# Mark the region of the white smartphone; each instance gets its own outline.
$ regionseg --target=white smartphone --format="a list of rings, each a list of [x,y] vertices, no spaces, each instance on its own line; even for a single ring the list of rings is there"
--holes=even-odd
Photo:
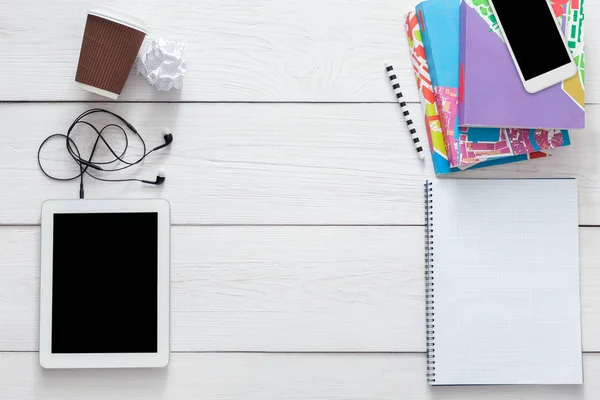
[[[576,75],[577,68],[568,50],[567,45],[551,6],[547,0],[489,0],[490,4],[497,18],[500,29],[520,76],[526,91],[530,93],[535,93],[550,87]]]

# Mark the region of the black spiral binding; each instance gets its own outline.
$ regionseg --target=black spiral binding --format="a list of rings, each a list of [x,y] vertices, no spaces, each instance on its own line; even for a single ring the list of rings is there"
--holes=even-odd
[[[434,232],[433,191],[432,182],[426,180],[425,189],[425,251],[426,311],[426,331],[427,365],[427,379],[428,383],[435,383],[435,314],[434,291]]]

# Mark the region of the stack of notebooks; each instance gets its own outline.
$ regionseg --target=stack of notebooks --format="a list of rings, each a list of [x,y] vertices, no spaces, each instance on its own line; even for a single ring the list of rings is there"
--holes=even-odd
[[[424,111],[434,167],[438,176],[471,168],[479,168],[545,157],[550,150],[570,145],[571,141],[568,130],[584,128],[585,119],[584,69],[585,63],[583,40],[584,0],[553,1],[553,7],[579,71],[575,77],[535,94],[530,94],[525,91],[492,11],[487,0],[429,0],[419,4],[414,11],[407,14],[405,25],[414,69]]]

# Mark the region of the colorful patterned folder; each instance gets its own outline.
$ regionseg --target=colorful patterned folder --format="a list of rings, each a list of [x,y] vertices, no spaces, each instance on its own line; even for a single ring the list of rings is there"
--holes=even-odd
[[[506,126],[526,128],[545,128],[580,129],[585,127],[585,101],[584,78],[585,71],[584,34],[584,0],[552,0],[552,6],[565,34],[570,51],[579,69],[578,75],[562,83],[535,94],[530,94],[525,91],[492,11],[487,0],[463,0],[461,5],[460,38],[460,54],[461,100],[459,108],[459,121],[461,126],[478,126],[495,127]],[[530,29],[535,29],[534,20]]]
[[[519,161],[528,159],[527,155],[542,150],[547,150],[568,145],[570,141],[568,133],[556,130],[550,131],[518,129],[480,128],[459,128],[458,123],[458,86],[459,70],[458,62],[459,0],[431,0],[417,5],[421,37],[424,44],[424,53],[429,65],[434,93],[440,117],[447,157],[450,167],[464,168],[486,161],[494,164]],[[532,158],[540,157],[540,154],[535,154]],[[515,155],[522,158],[512,159]]]

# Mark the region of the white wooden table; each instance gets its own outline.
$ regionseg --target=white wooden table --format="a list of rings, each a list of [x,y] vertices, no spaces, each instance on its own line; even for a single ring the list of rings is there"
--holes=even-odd
[[[0,399],[411,399],[599,399],[600,395],[600,161],[600,5],[587,1],[587,130],[572,133],[574,146],[560,150],[550,159],[461,174],[466,177],[579,177],[585,383],[584,387],[463,387],[430,389],[425,380],[423,237],[423,181],[434,176],[430,160],[418,161],[382,65],[387,60],[394,64],[415,117],[424,132],[403,29],[403,15],[416,0],[102,0],[0,0]],[[86,180],[86,197],[164,197],[172,203],[172,360],[168,369],[117,371],[43,371],[38,364],[39,224],[41,202],[51,198],[76,198],[78,183],[59,183],[46,179],[38,169],[35,151],[48,134],[63,132],[81,111],[103,106],[128,118],[154,147],[162,142],[161,128],[169,127],[176,137],[171,150],[151,157],[133,174],[150,180],[161,166],[167,170],[167,183],[160,189],[133,184],[101,184]],[[103,3],[147,19],[153,34],[189,41],[189,70],[183,92],[156,93],[141,76],[132,74],[118,103],[108,103],[79,89],[73,82],[86,10]],[[45,163],[55,172],[65,174],[77,170],[57,143],[44,154]]]

